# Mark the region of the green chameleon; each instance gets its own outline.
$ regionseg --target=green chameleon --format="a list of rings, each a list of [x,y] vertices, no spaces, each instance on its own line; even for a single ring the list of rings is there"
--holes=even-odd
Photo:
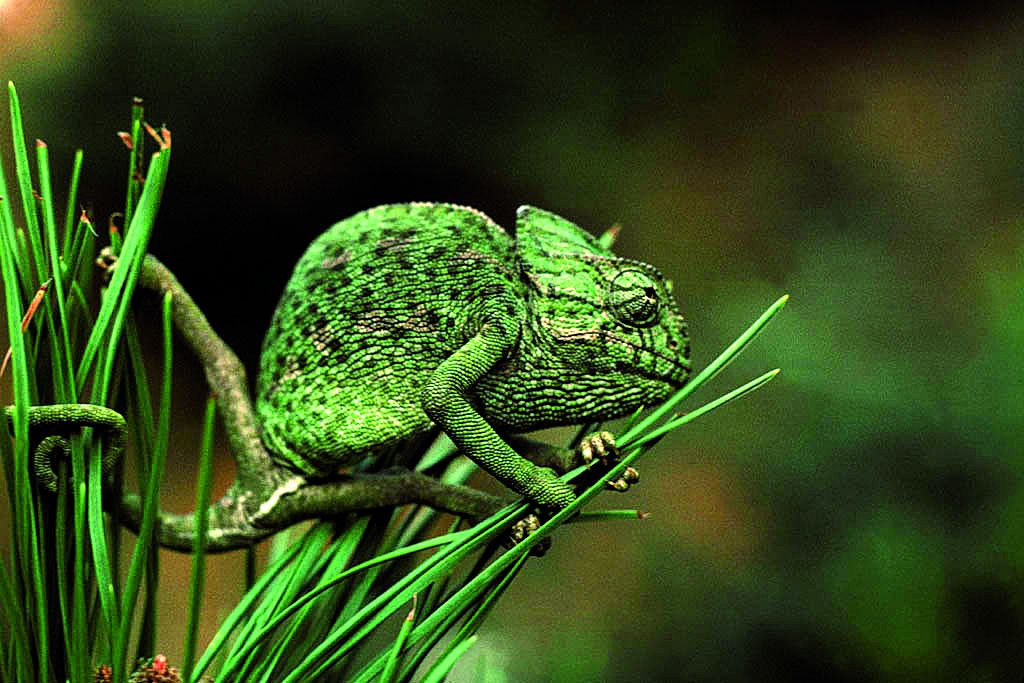
[[[414,502],[476,517],[494,511],[495,501],[469,488],[446,485],[409,470],[339,475],[339,467],[355,465],[441,428],[465,455],[513,491],[545,509],[561,509],[574,499],[574,491],[554,471],[616,458],[613,437],[605,432],[588,437],[574,453],[513,436],[544,427],[604,420],[662,401],[687,380],[690,370],[688,333],[664,278],[650,265],[617,257],[590,234],[553,213],[524,205],[518,210],[514,237],[479,210],[450,204],[410,203],[375,207],[335,224],[312,243],[298,263],[277,308],[262,349],[255,410],[250,400],[242,367],[171,273],[152,257],[146,258],[139,284],[172,295],[174,322],[203,363],[238,464],[238,478],[225,498],[212,508],[210,550],[222,550],[247,544],[301,518]],[[192,515],[163,515],[158,536],[163,545],[191,548]],[[109,410],[93,406],[108,432],[106,463],[123,442]],[[51,489],[57,484],[47,457],[36,457],[36,473]],[[623,491],[638,478],[632,469],[612,486]],[[124,507],[130,522],[138,519],[138,500],[130,498]]]

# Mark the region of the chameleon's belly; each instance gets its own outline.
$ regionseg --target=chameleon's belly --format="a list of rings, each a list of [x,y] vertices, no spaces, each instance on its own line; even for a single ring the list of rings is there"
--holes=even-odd
[[[419,406],[417,381],[410,377],[399,378],[380,374],[376,376],[350,377],[357,382],[342,382],[325,389],[320,384],[311,382],[304,386],[285,388],[286,393],[268,396],[259,402],[258,407],[264,430],[262,438],[277,459],[309,475],[322,476],[336,471],[338,467],[355,464],[370,455],[429,428],[431,423]]]

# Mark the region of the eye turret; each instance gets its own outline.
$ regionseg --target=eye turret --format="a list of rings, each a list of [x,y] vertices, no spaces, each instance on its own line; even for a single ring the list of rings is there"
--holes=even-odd
[[[627,326],[641,328],[650,327],[656,323],[661,306],[657,285],[654,279],[642,271],[633,269],[618,272],[609,284],[607,296],[607,306],[616,319]]]

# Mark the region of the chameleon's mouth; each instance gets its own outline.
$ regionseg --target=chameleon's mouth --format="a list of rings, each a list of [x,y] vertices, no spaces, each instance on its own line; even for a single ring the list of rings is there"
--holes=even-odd
[[[605,341],[628,347],[632,352],[633,360],[630,364],[631,372],[649,379],[670,384],[678,388],[685,384],[691,371],[691,365],[688,355],[677,354],[671,355],[655,350],[650,347],[625,337],[606,332],[597,332]],[[576,332],[560,335],[561,340],[579,340],[594,339],[595,331],[589,330],[585,332]]]
[[[680,387],[686,383],[691,371],[691,365],[688,359],[680,361],[679,357],[673,357],[647,349],[641,349],[643,352],[657,358],[661,363],[655,363],[655,367],[654,371],[646,375],[652,378],[667,381],[677,387]],[[658,371],[659,368],[664,368],[666,364],[669,366],[670,370],[667,374]],[[647,370],[641,367],[641,371]]]

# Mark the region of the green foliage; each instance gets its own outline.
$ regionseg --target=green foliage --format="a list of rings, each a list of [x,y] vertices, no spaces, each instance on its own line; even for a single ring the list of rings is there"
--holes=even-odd
[[[111,405],[119,394],[126,403],[136,404],[140,381],[127,382],[121,353],[123,333],[136,334],[127,320],[128,306],[153,225],[167,173],[170,138],[165,138],[148,165],[146,178],[135,191],[136,202],[116,274],[103,292],[98,315],[93,319],[87,295],[97,248],[90,221],[76,210],[75,199],[84,156],[79,150],[74,159],[62,240],[58,238],[47,145],[37,140],[35,182],[27,155],[19,100],[13,84],[8,84],[14,157],[24,228],[17,227],[5,177],[0,173],[0,263],[3,275],[7,329],[11,344],[10,370],[15,408],[10,435],[5,421],[0,428],[0,456],[3,460],[12,527],[11,560],[0,567],[4,627],[13,637],[2,663],[2,678],[7,681],[92,680],[93,662],[111,662],[115,681],[127,676],[126,655],[141,578],[153,572],[145,534],[136,546],[127,582],[119,591],[118,571],[110,546],[119,533],[104,512],[101,494],[101,445],[88,429],[72,436],[70,466],[62,463],[56,497],[44,491],[31,480],[27,407],[32,404],[83,401]],[[143,425],[137,444],[141,457],[159,465],[165,452],[168,417],[170,329],[165,331],[166,358],[161,425],[154,439],[151,424]],[[150,468],[154,493],[158,489],[160,466]],[[39,290],[41,300],[35,312],[29,302]],[[148,499],[147,511],[156,511],[156,495]],[[139,133],[133,141],[139,151],[144,140]]]

